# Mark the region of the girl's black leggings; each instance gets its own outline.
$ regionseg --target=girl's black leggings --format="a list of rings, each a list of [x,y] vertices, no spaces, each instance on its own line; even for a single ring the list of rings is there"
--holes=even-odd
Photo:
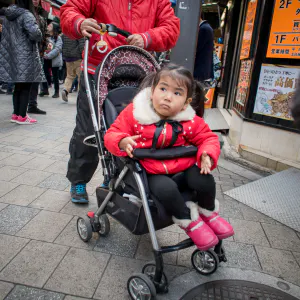
[[[15,83],[15,87],[13,95],[13,101],[14,111],[13,113],[19,116],[25,117],[27,113],[27,109],[30,95],[30,91],[33,83],[29,83],[25,82],[23,83]]]
[[[178,184],[172,179],[172,175],[154,175],[148,174],[148,180],[150,191],[164,207],[166,209],[167,213],[179,219],[190,219],[190,211],[185,204],[185,201],[190,201],[197,202],[202,208],[213,211],[215,207],[215,199],[216,191],[214,177],[210,174],[204,175],[200,174],[200,169],[195,165],[184,171],[183,181]],[[182,194],[183,191],[189,192],[189,198],[185,199]]]

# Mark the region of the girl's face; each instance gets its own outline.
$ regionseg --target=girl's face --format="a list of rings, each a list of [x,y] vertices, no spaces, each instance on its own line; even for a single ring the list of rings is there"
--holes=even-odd
[[[157,114],[163,119],[177,115],[180,112],[186,109],[188,105],[192,100],[191,98],[187,99],[187,88],[184,86],[179,86],[178,82],[171,77],[167,75],[161,77],[157,85],[152,92],[152,98],[151,96],[153,106]]]
[[[47,28],[47,30],[48,34],[52,34],[53,32],[53,25],[54,24],[50,23]]]
[[[33,2],[34,7],[38,7],[38,6],[40,2],[40,0],[32,0],[32,4]]]

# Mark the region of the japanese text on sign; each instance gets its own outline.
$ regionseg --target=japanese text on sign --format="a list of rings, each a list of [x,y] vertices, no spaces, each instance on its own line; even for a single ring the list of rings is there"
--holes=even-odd
[[[271,29],[267,53],[267,57],[274,58],[300,58],[300,0],[276,0],[274,9]]]

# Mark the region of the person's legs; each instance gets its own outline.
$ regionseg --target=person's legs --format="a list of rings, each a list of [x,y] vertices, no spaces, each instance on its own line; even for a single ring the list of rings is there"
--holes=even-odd
[[[38,94],[39,86],[40,83],[36,82],[33,82],[31,88],[29,98],[28,109],[28,113],[39,114],[46,114],[46,111],[44,111],[38,108],[37,105],[37,98]]]
[[[77,77],[77,81],[78,79],[77,86],[80,82],[81,68],[81,60],[77,60],[75,63],[75,70]],[[76,85],[75,83],[75,87],[76,89]]]
[[[54,84],[55,92],[53,96],[51,97],[54,98],[58,98],[59,96],[59,67],[52,67],[53,80]]]
[[[7,86],[7,89],[6,94],[9,95],[13,95],[14,83],[10,82],[9,82]]]
[[[70,159],[68,165],[67,177],[72,184],[71,191],[72,202],[85,203],[88,201],[88,197],[85,188],[86,183],[90,181],[97,167],[99,161],[97,149],[83,144],[83,139],[88,136],[94,134],[88,101],[85,86],[82,74],[80,85],[80,87],[77,99],[77,108],[76,125],[69,145]],[[94,101],[94,105],[96,105],[96,98],[94,94],[94,79],[93,75],[89,75],[89,80],[91,84],[91,90]]]
[[[185,179],[188,186],[192,190],[196,191],[196,201],[198,202],[199,208],[200,216],[205,223],[210,227],[219,239],[227,238],[233,235],[234,233],[232,226],[225,220],[219,216],[219,202],[215,199],[216,191],[214,177],[210,174],[200,174],[200,169],[196,166],[194,166],[185,171]]]
[[[15,87],[13,94],[13,114],[17,116],[21,115],[20,114],[19,112],[20,106],[20,100],[21,88],[21,84],[16,82]]]
[[[65,80],[64,89],[62,92],[62,99],[66,102],[68,102],[68,95],[71,91],[72,89],[72,85],[74,80],[76,76],[74,65],[74,62],[66,62],[67,76]]]
[[[43,68],[47,81],[42,83],[42,87],[41,91],[39,95],[42,97],[45,95],[49,95],[49,87],[51,84],[51,76],[50,74],[51,62],[52,64],[51,60],[48,60],[44,59],[43,66]]]
[[[218,243],[218,239],[211,229],[205,224],[199,216],[197,205],[190,201],[186,203],[178,188],[176,182],[169,177],[164,175],[148,175],[149,188],[151,192],[164,207],[168,214],[172,215],[174,223],[177,224],[184,229],[187,234],[193,241],[198,248],[202,250],[206,250],[212,247]]]
[[[149,188],[151,192],[158,200],[164,207],[166,209],[167,213],[173,216],[178,219],[190,219],[190,210],[186,205],[184,199],[181,194],[176,183],[170,177],[163,175],[148,175],[148,180]]]

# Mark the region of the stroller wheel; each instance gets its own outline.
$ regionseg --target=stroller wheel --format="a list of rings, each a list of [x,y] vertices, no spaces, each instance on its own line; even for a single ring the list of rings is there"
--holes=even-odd
[[[152,282],[154,279],[156,268],[156,267],[155,263],[149,263],[143,266],[142,273],[147,275],[151,280]],[[162,292],[167,292],[168,290],[168,280],[166,275],[163,271],[161,281],[159,284],[161,290],[162,288]]]
[[[99,216],[99,220],[100,226],[99,234],[100,236],[104,236],[104,237],[108,235],[110,231],[110,222],[106,214],[103,214]]]
[[[78,218],[77,223],[77,231],[80,237],[84,242],[88,242],[92,237],[93,232],[92,229],[91,223],[89,217],[85,216],[84,218],[80,217]]]
[[[145,274],[141,274],[137,273],[138,274],[134,274],[128,279],[127,284],[127,288],[131,299],[136,300],[150,300],[155,299],[156,295],[156,290],[154,284],[149,277]]]
[[[191,257],[191,261],[194,268],[197,272],[203,275],[210,275],[214,273],[217,269],[219,264],[219,259],[215,252],[211,250],[203,251],[196,249],[193,253]]]

